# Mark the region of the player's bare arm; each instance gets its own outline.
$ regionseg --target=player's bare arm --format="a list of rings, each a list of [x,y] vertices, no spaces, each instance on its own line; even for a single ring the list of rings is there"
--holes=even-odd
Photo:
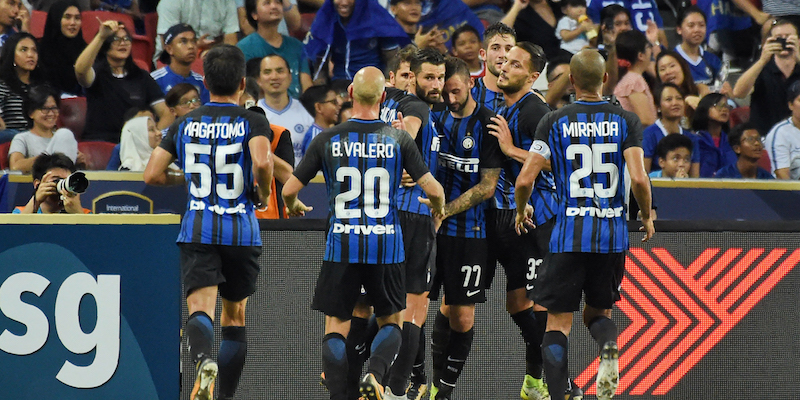
[[[435,216],[444,214],[444,202],[445,204],[444,190],[440,183],[434,178],[430,172],[428,172],[420,178],[417,182],[429,198],[425,199],[420,197],[419,200],[422,204],[428,205]]]
[[[144,180],[146,184],[162,186],[175,185],[184,184],[183,175],[169,170],[169,165],[174,162],[174,156],[166,150],[160,147],[156,147],[153,151],[144,172]]]
[[[630,147],[623,152],[624,157],[630,174],[632,190],[635,198],[640,207],[642,224],[644,225],[639,230],[645,232],[645,237],[641,240],[644,242],[648,241],[655,234],[654,223],[654,217],[652,214],[652,202],[650,181],[644,168],[643,150],[639,147]]]
[[[293,166],[273,153],[273,175],[276,180],[283,184],[285,184],[292,175],[293,171]]]
[[[307,206],[299,200],[297,196],[300,190],[305,187],[298,178],[292,175],[285,184],[282,191],[282,194],[286,208],[287,215],[294,217],[300,216],[304,216],[306,211],[311,211],[314,207]]]
[[[533,228],[532,216],[532,212],[529,212],[526,206],[531,195],[536,178],[543,168],[547,161],[541,154],[530,152],[515,183],[515,199],[517,206],[517,213],[515,227],[518,234],[527,233],[529,227]]]
[[[461,213],[491,198],[494,194],[500,174],[501,168],[493,168],[489,169],[480,169],[481,179],[478,184],[469,189],[453,200],[447,203],[444,208],[444,218]]]
[[[253,172],[256,179],[258,193],[260,202],[259,206],[266,204],[271,193],[271,185],[273,177],[273,170],[274,166],[270,143],[266,136],[254,136],[248,143],[250,150],[253,167]]]

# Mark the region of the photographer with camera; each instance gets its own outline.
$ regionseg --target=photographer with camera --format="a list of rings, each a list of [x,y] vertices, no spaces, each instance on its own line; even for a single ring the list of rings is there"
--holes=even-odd
[[[89,210],[82,208],[79,195],[88,187],[88,182],[82,172],[76,173],[75,164],[65,155],[61,153],[48,154],[44,153],[35,158],[32,168],[34,194],[30,200],[25,206],[17,207],[12,213],[19,214],[54,214],[58,213],[79,214],[89,213]]]
[[[800,67],[798,63],[800,55],[798,51],[798,29],[790,20],[780,19],[774,23],[764,44],[759,59],[746,71],[741,75],[733,89],[733,98],[744,98],[752,91],[750,103],[750,122],[754,124],[762,136],[766,135],[773,125],[790,115],[787,101],[787,88],[795,81],[800,80]]]

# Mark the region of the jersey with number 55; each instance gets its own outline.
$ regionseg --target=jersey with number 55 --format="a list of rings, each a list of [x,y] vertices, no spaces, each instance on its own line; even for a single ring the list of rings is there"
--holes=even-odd
[[[378,120],[351,119],[346,122],[324,131],[313,139],[306,154],[293,174],[305,185],[321,170],[325,178],[329,204],[330,219],[324,261],[372,264],[388,264],[404,262],[405,258],[401,229],[397,217],[397,194],[404,168],[416,181],[429,172],[415,143],[408,133],[391,127]]]
[[[598,102],[579,101],[544,116],[538,127],[530,150],[550,159],[555,180],[559,204],[549,250],[554,253],[569,252],[617,253],[627,250],[629,243],[624,198],[625,190],[624,180],[625,161],[622,153],[629,147],[641,147],[643,126],[636,115],[604,101]]]
[[[174,155],[183,167],[189,196],[186,212],[182,221],[181,231],[177,241],[196,243],[241,246],[261,246],[259,225],[255,215],[255,206],[251,199],[254,192],[254,178],[249,146],[250,139],[256,136],[265,136],[271,141],[272,133],[267,118],[232,104],[210,103],[193,111],[177,121],[170,127],[160,146]]]

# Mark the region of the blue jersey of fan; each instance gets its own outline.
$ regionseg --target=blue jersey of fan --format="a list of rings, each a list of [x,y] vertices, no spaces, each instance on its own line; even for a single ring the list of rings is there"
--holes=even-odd
[[[415,145],[408,133],[393,128],[378,120],[366,120],[353,119],[324,131],[313,139],[306,154],[293,174],[305,185],[321,170],[325,178],[329,204],[329,225],[324,261],[372,264],[388,264],[404,262],[405,258],[401,229],[397,217],[397,193],[404,168],[416,181],[428,172]]]
[[[509,126],[514,145],[522,149],[529,149],[532,143],[536,128],[541,118],[551,110],[539,97],[532,93],[526,93],[522,98],[509,107],[504,106],[499,110],[499,114],[503,115]],[[529,202],[534,208],[534,218],[537,225],[543,224],[553,217],[557,201],[553,176],[551,172],[542,171],[537,178],[532,196]],[[515,181],[521,170],[522,164],[512,158],[506,158],[498,182],[493,201],[489,201],[489,207],[500,209],[516,209],[516,204],[514,193]]]
[[[551,160],[559,201],[555,224],[550,243],[550,251],[555,253],[572,252],[601,253],[618,253],[626,250],[629,244],[624,197],[623,173],[625,168],[623,152],[630,147],[641,147],[642,135],[642,125],[636,115],[606,102],[587,102],[579,101],[546,115],[538,126],[531,150]]]
[[[177,242],[241,246],[261,246],[259,225],[254,212],[255,207],[251,199],[254,189],[254,180],[249,144],[250,139],[259,135],[272,139],[272,133],[267,118],[232,104],[210,103],[193,111],[177,121],[170,127],[160,146],[175,156],[183,169],[189,197]]]
[[[471,115],[463,118],[456,118],[448,111],[434,113],[440,127],[441,135],[438,163],[437,179],[443,186],[447,203],[452,201],[480,182],[482,169],[501,168],[503,157],[496,138],[486,132],[486,125],[491,123],[490,118],[495,114],[479,104]],[[485,238],[485,221],[484,202],[461,213],[452,216],[444,220],[439,231],[441,235],[469,238]]]

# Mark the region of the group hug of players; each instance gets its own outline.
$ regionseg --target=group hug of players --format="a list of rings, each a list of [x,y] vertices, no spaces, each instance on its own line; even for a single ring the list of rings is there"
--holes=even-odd
[[[585,293],[584,322],[599,345],[598,399],[612,399],[619,381],[616,325],[610,318],[624,270],[624,253],[628,247],[627,223],[622,209],[625,189],[621,177],[628,163],[634,195],[643,209],[642,218],[647,240],[654,234],[650,214],[650,194],[641,154],[642,127],[636,116],[601,100],[605,68],[603,59],[596,51],[583,51],[573,58],[571,65],[578,102],[552,113],[541,94],[530,89],[547,62],[540,46],[515,40],[514,30],[500,23],[487,27],[481,54],[487,65],[487,76],[473,81],[466,63],[429,49],[403,49],[389,67],[388,82],[376,68],[361,69],[351,87],[355,117],[318,135],[282,192],[290,215],[301,215],[306,209],[296,194],[321,170],[325,176],[331,213],[325,254],[312,305],[325,314],[325,335],[322,343],[323,379],[332,399],[450,399],[474,341],[475,305],[485,301],[499,261],[507,275],[506,308],[524,338],[526,370],[520,396],[524,399],[582,399],[583,393],[568,377],[567,350],[572,317]],[[432,380],[424,376],[425,327],[429,298],[438,299],[442,286],[445,292],[431,331]],[[367,373],[360,375],[366,361]]]

